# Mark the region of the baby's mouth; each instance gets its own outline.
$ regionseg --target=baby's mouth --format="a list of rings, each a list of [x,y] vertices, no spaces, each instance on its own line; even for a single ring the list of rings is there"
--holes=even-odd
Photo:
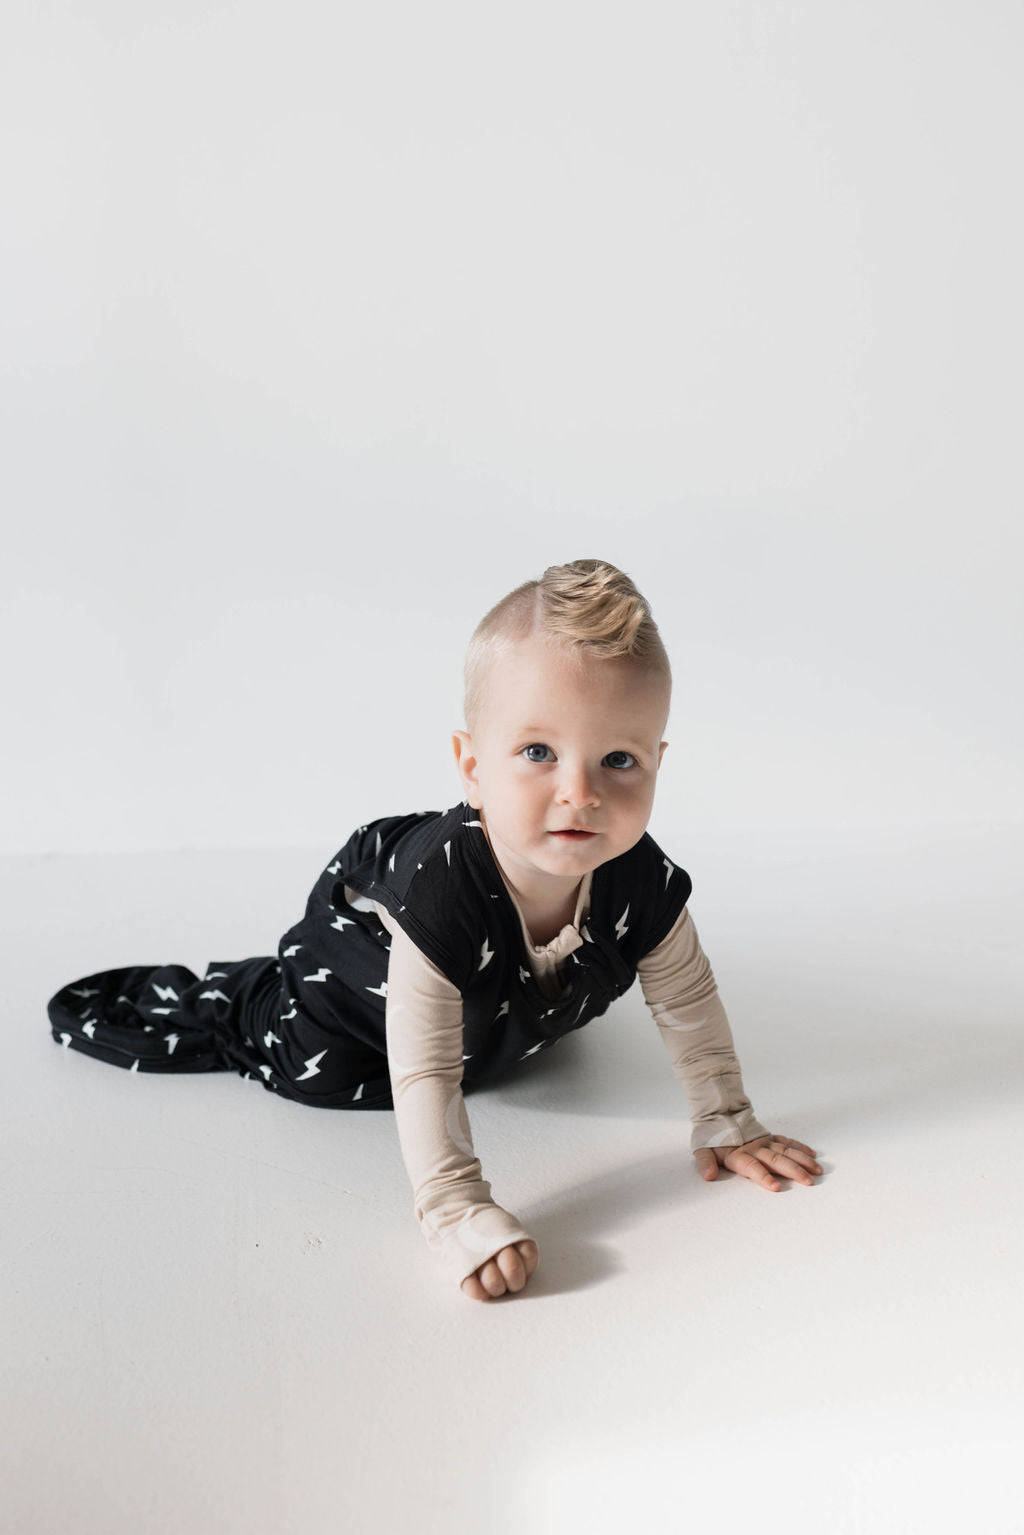
[[[558,830],[548,833],[553,836],[570,840],[584,840],[596,835],[593,831],[574,829],[567,830]]]

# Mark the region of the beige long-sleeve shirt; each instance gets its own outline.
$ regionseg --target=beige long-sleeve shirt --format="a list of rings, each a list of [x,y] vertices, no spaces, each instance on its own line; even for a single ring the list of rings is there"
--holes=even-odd
[[[401,1151],[413,1188],[415,1213],[428,1244],[457,1284],[508,1244],[530,1237],[516,1217],[495,1203],[474,1151],[462,1089],[463,1061],[462,997],[458,989],[415,945],[380,903],[371,903],[391,936],[387,989],[386,1030],[389,1068]],[[667,937],[639,961],[637,972],[645,998],[668,1050],[673,1070],[688,1095],[692,1119],[691,1148],[742,1144],[767,1132],[757,1120],[745,1094],[728,1020],[689,912],[685,907]],[[512,888],[508,889],[520,918],[531,966],[542,991],[555,998],[562,988],[561,967],[583,940],[580,930],[589,911],[591,875],[581,882],[573,920],[547,945],[535,944]]]

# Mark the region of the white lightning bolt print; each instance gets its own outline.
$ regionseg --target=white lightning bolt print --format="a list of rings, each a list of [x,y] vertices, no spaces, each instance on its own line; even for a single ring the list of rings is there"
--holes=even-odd
[[[206,974],[203,979],[207,981],[214,979],[226,978],[228,972],[213,972],[211,971]]]
[[[177,1014],[180,1010],[180,1007],[152,1007],[148,1009],[152,1014],[163,1015]]]
[[[294,957],[299,951],[302,945],[295,943],[282,951],[282,957]]]
[[[285,1014],[281,1014],[279,1020],[283,1022],[288,1021],[297,1016],[297,1010],[296,999],[290,998],[288,999],[291,1006],[291,1011]]]
[[[174,988],[170,986],[162,987],[153,981],[153,988],[162,1002],[170,1000],[179,1000],[178,995]]]
[[[543,1041],[523,1054],[519,1059],[522,1060],[539,1051],[543,1046],[544,1042]]]
[[[479,819],[472,821],[466,821],[463,825],[467,828],[478,828],[483,829],[483,823]]]
[[[615,925],[615,930],[618,937],[621,940],[629,930],[626,924],[626,920],[630,908],[628,902],[625,910]]]
[[[519,968],[519,977],[521,983],[525,983],[530,977],[530,972],[521,966]]]
[[[199,994],[199,1000],[220,1000],[225,1002],[229,1002],[230,998],[220,990],[212,990]],[[151,1011],[159,1011],[155,1009]]]
[[[95,1021],[89,1021],[83,1024],[82,1032],[91,1039],[93,1039],[95,1035]]]
[[[63,1032],[60,1035],[60,1040],[62,1045],[66,1050],[70,1045],[72,1037],[69,1033]]]
[[[316,974],[304,976],[303,979],[308,982],[314,982],[323,984],[331,973],[328,968],[321,967]]]
[[[352,925],[356,925],[353,919],[344,918],[342,915],[338,914],[331,926],[338,931],[343,931],[345,927]]]
[[[99,995],[99,989],[81,988],[74,988],[68,987],[69,995],[85,998]]]
[[[326,1048],[313,1057],[305,1061],[306,1071],[294,1080],[299,1081],[308,1079],[320,1073],[319,1063],[327,1053]]]
[[[395,854],[393,853],[389,859],[388,868],[389,872],[395,872]]]
[[[259,1071],[263,1074],[266,1080],[269,1080],[272,1069],[269,1065],[265,1064],[259,1067]]]
[[[363,1094],[363,1089],[365,1084],[361,1083],[358,1088],[353,1097],[352,1102],[355,1102],[360,1100]]]
[[[489,948],[486,937],[481,947],[481,959],[478,968],[478,972],[483,970],[494,956],[494,951]]]
[[[382,841],[379,829],[376,835],[376,841],[375,852],[377,856],[379,856],[382,848]]]
[[[130,1071],[137,1074],[139,1067],[139,1060],[135,1059],[131,1067]]]
[[[264,1042],[265,1048],[270,1049],[274,1043],[282,1043],[283,1041],[271,1030],[266,1033],[264,1037]]]
[[[168,1048],[168,1054],[172,1055],[180,1038],[179,1034],[173,1033],[164,1036],[165,1042]]]
[[[329,866],[328,865],[327,872],[332,875],[336,875],[340,870],[340,861],[336,860]]]
[[[666,870],[666,874],[665,887],[667,888],[672,875],[675,871],[675,866],[671,864],[670,860],[666,856],[663,860]]]
[[[503,1016],[508,1015],[509,1011],[509,1001],[505,1000],[501,1005],[494,1021]]]
[[[450,867],[451,859],[451,843],[450,840],[444,843],[444,850],[447,862]]]
[[[372,987],[368,986],[364,989],[373,994],[386,998],[387,996],[387,983],[383,982],[377,987]]]

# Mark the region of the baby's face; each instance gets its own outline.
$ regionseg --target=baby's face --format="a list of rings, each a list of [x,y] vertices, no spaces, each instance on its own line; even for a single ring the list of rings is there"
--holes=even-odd
[[[494,662],[488,675],[486,706],[473,736],[457,731],[452,739],[469,804],[480,809],[495,854],[508,876],[526,893],[540,897],[577,884],[584,874],[633,847],[643,834],[652,810],[657,771],[666,742],[661,740],[669,708],[669,683],[625,659],[575,658],[566,648],[535,634]]]

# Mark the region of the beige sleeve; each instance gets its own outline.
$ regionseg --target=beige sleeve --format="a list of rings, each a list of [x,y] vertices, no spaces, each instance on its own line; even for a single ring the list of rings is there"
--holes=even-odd
[[[413,1187],[415,1212],[428,1245],[458,1284],[507,1245],[530,1237],[515,1217],[492,1201],[490,1184],[482,1178],[480,1162],[475,1156],[462,1089],[462,994],[407,936],[378,902],[372,904],[391,935],[386,1004],[386,1041],[397,1128],[403,1159]]]
[[[754,1115],[743,1086],[728,1019],[718,993],[716,981],[686,907],[664,940],[640,960],[637,970],[643,992],[669,1053],[674,1073],[684,1087],[690,1103],[692,1122],[691,1149],[742,1144],[767,1132]]]

